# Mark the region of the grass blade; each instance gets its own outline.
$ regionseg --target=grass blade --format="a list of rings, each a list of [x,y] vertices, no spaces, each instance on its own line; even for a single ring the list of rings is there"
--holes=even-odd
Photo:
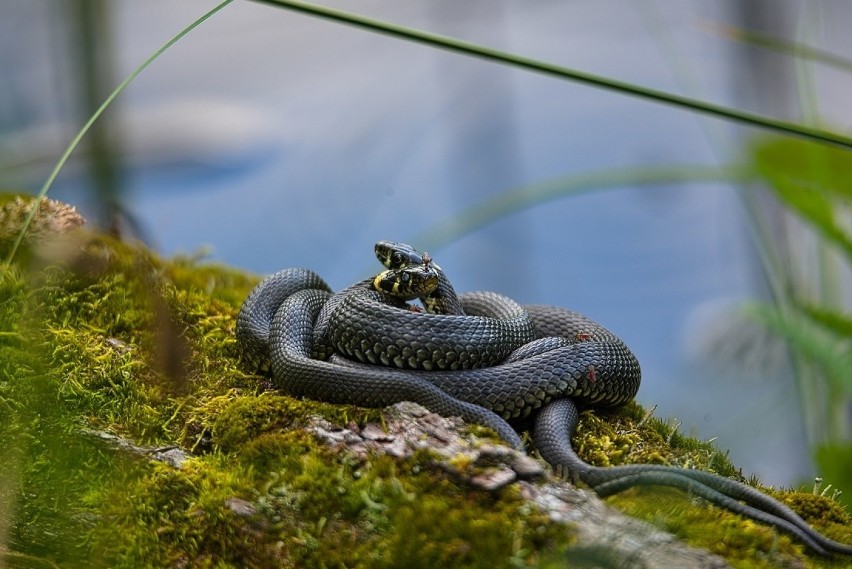
[[[833,310],[822,307],[804,305],[802,308],[809,317],[836,335],[852,339],[852,317],[844,315]]]
[[[607,78],[512,54],[445,36],[401,26],[344,11],[295,0],[255,0],[290,10],[362,28],[394,37],[496,62],[515,67],[630,95],[666,104],[773,131],[852,149],[852,139],[832,132],[792,123],[753,113]]]
[[[24,223],[20,233],[16,239],[4,264],[6,270],[10,266],[28,228],[37,211],[40,201],[46,195],[65,163],[94,123],[103,113],[117,96],[147,67],[168,49],[194,29],[234,0],[225,0],[189,25],[168,41],[139,66],[126,78],[116,88],[93,114],[71,141],[37,195],[29,214]]]
[[[611,169],[576,175],[570,175],[510,189],[489,198],[434,226],[412,240],[425,248],[436,250],[471,232],[505,216],[513,214],[545,202],[595,190],[675,183],[704,182],[727,182],[743,178],[745,171],[734,168],[699,166],[666,166],[660,167],[632,167],[620,169]]]
[[[807,59],[819,63],[830,66],[848,73],[852,73],[852,60],[837,54],[785,39],[762,33],[726,25],[712,26],[722,35],[727,38],[767,49],[773,51],[790,55],[799,58]]]
[[[775,333],[785,338],[794,349],[810,358],[822,366],[832,387],[842,389],[847,395],[852,393],[852,377],[848,374],[852,366],[852,355],[848,343],[827,332],[820,324],[814,322],[803,314],[796,312],[784,312],[770,305],[756,303],[747,307],[746,313],[766,326]]]
[[[852,238],[838,217],[838,201],[852,199],[852,154],[832,148],[789,139],[776,139],[762,142],[753,147],[753,160],[758,173],[767,180],[769,187],[786,206],[809,222],[828,240],[836,244],[852,259]]]

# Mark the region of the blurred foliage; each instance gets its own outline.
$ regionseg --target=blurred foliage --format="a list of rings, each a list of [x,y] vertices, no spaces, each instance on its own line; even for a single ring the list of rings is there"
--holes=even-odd
[[[794,139],[773,139],[754,145],[753,158],[757,170],[784,205],[807,221],[828,240],[843,250],[848,260],[852,258],[852,236],[844,225],[841,213],[844,206],[848,206],[852,193],[852,152]]]
[[[822,479],[827,485],[825,491],[827,495],[833,496],[848,507],[852,502],[852,443],[848,442],[842,443],[826,443],[818,446],[815,450],[815,459],[822,474]],[[838,495],[837,490],[843,493]]]
[[[852,497],[851,430],[848,417],[852,406],[852,316],[845,306],[852,260],[852,233],[848,227],[852,193],[852,153],[795,139],[769,139],[755,144],[751,150],[756,171],[785,208],[814,230],[817,237],[811,248],[800,230],[782,235],[783,241],[773,244],[775,264],[770,276],[775,279],[775,303],[754,306],[750,312],[788,342],[796,370],[804,413],[811,424],[818,422],[825,427],[824,432],[810,433],[816,461],[827,482],[844,491],[842,498],[848,505]]]

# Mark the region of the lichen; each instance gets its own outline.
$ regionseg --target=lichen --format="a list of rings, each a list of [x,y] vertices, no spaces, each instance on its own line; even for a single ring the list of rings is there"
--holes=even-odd
[[[238,306],[258,277],[188,257],[164,260],[142,247],[89,234],[63,263],[12,266],[0,279],[0,458],[7,467],[0,481],[0,514],[12,512],[5,547],[19,554],[70,565],[115,566],[365,567],[404,566],[514,567],[560,565],[574,539],[570,527],[557,524],[523,500],[514,484],[491,493],[461,485],[422,452],[404,460],[375,455],[360,458],[320,443],[303,428],[316,416],[340,426],[381,420],[381,411],[299,400],[280,393],[242,361],[233,335]],[[639,490],[609,499],[613,505],[665,528],[693,544],[719,552],[737,567],[762,567],[790,559],[812,566],[832,566],[832,562],[808,556],[801,546],[770,529],[668,490]],[[681,435],[667,423],[647,416],[639,405],[632,404],[618,411],[584,411],[575,444],[586,461],[604,466],[636,461],[704,468],[742,479],[742,475],[714,446]],[[125,455],[84,435],[92,429],[108,431],[145,445],[176,445],[194,454],[180,470]],[[776,494],[837,540],[852,541],[848,514],[833,501],[808,494],[780,492]],[[465,470],[477,467],[459,458],[455,467]],[[495,435],[473,425],[469,433]]]

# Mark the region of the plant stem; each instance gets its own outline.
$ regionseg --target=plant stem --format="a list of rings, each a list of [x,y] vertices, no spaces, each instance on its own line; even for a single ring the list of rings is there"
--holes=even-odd
[[[225,0],[186,27],[156,51],[127,77],[122,81],[93,114],[71,141],[40,190],[4,264],[4,270],[8,270],[28,228],[38,209],[39,204],[46,195],[62,168],[87,132],[120,93],[147,67],[168,49],[194,29],[234,0]]]
[[[295,0],[254,0],[259,2],[276,5],[282,8],[362,28],[387,35],[520,68],[646,99],[773,131],[852,149],[852,139],[832,132],[779,120],[769,117],[641,86],[607,78],[520,56],[441,35],[401,26],[344,11]]]

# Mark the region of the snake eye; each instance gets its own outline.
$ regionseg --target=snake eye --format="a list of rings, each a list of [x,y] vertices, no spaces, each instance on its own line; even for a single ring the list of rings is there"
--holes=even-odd
[[[397,266],[401,266],[402,265],[404,260],[402,254],[398,252],[394,252],[392,255],[391,259],[393,264]]]

